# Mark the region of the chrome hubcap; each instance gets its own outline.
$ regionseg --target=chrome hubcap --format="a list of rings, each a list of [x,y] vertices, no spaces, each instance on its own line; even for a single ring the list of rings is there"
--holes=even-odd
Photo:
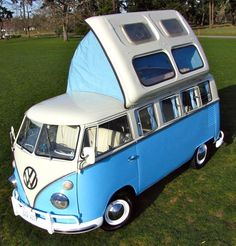
[[[124,200],[120,199],[118,200],[116,200],[109,204],[106,210],[105,215],[105,219],[107,223],[114,226],[123,223],[128,217],[130,212],[130,208],[128,202]]]
[[[111,220],[116,220],[122,217],[122,216],[124,212],[124,207],[120,204],[115,204],[115,205],[111,207],[112,208],[108,211],[108,215]]]

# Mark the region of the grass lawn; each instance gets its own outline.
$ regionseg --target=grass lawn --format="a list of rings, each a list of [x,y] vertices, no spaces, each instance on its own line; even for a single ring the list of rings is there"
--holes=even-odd
[[[236,36],[236,26],[215,26],[217,27],[207,28],[195,29],[194,31],[196,35],[217,36]]]
[[[71,57],[78,41],[74,39],[66,44],[57,39],[38,39],[20,40],[0,41],[0,188],[0,245],[78,245],[118,245],[122,246],[137,245],[227,245],[236,245],[236,152],[236,61],[235,57],[236,51],[236,40],[216,39],[200,39],[209,60],[211,71],[217,81],[222,107],[222,126],[226,135],[225,144],[216,153],[204,168],[200,170],[194,170],[184,166],[142,194],[137,204],[136,216],[132,222],[124,228],[112,233],[105,232],[100,229],[85,234],[75,235],[64,235],[56,234],[50,235],[45,231],[32,226],[18,217],[14,217],[10,201],[11,189],[7,179],[12,174],[10,145],[8,133],[11,125],[18,129],[24,113],[30,106],[43,100],[62,93],[66,91],[66,80]]]

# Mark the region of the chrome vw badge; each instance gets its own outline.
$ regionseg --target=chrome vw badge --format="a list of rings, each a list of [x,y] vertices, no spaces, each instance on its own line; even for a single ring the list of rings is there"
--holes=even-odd
[[[27,188],[32,190],[33,189],[37,186],[37,182],[38,182],[36,171],[31,167],[26,167],[24,171],[23,176],[24,184],[25,184]]]

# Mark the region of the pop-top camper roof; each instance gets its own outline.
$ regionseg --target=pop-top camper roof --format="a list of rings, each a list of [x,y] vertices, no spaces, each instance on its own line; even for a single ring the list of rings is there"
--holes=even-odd
[[[206,57],[199,42],[188,24],[185,20],[177,11],[169,10],[163,11],[154,11],[130,13],[91,17],[86,20],[92,29],[81,42],[76,51],[72,60],[69,74],[67,92],[78,91],[94,92],[111,96],[123,102],[126,107],[130,107],[147,98],[155,95],[160,91],[168,88],[176,84],[190,81],[200,75],[208,73],[209,69]]]

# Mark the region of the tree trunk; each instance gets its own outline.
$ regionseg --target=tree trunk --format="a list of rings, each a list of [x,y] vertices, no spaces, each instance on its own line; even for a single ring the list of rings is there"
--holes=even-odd
[[[63,27],[62,25],[63,29],[63,39],[65,42],[68,41],[68,35],[67,30],[67,26],[65,21],[63,21]]]
[[[26,2],[26,6],[27,18],[27,24],[28,38],[30,38],[30,19],[29,12],[30,14],[29,7],[28,2],[27,4]]]
[[[24,31],[27,36],[28,30],[26,18],[26,4],[25,0],[22,0],[21,4],[22,4],[23,18]]]
[[[235,11],[231,9],[231,15],[232,21],[232,25],[235,25]]]
[[[209,26],[211,29],[212,25],[214,25],[214,0],[209,0]]]
[[[212,16],[212,22],[211,22],[213,26],[214,24],[214,15],[215,17],[214,12],[214,0],[212,0],[212,12],[211,10]]]
[[[232,25],[235,25],[235,14],[233,14],[232,19]]]
[[[119,13],[119,2],[116,0],[112,0],[112,8],[113,8],[112,12],[115,13]]]
[[[201,24],[199,25],[203,26],[204,25],[205,13],[203,13],[201,17]]]
[[[63,27],[62,25],[63,31],[63,38],[64,42],[67,42],[68,40],[68,5],[66,4],[64,4],[63,9]]]
[[[3,35],[2,31],[3,27],[3,22],[1,18],[0,20],[0,39],[2,39]]]
[[[212,16],[211,9],[212,11],[211,4],[211,0],[209,0],[209,26],[210,28],[212,24],[211,23],[212,18],[210,17]]]

